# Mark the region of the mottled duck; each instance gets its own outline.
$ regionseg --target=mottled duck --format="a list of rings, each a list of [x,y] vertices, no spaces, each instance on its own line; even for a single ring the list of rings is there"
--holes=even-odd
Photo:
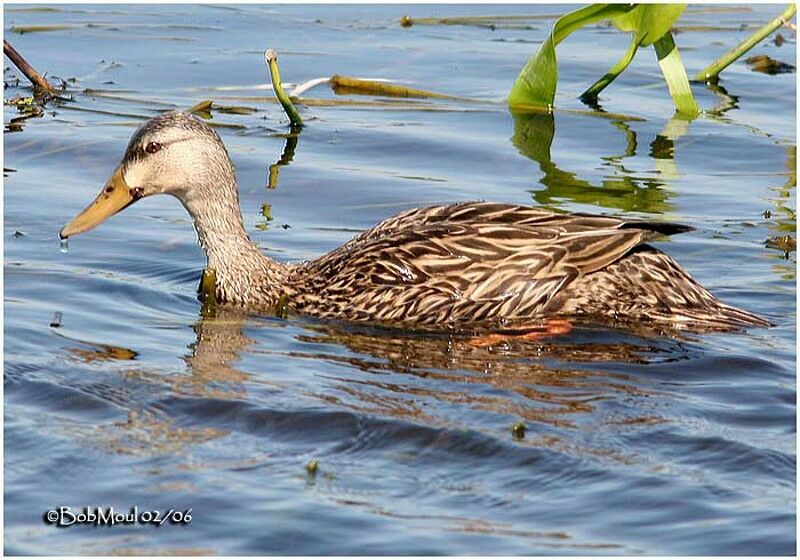
[[[306,262],[284,265],[263,254],[248,238],[240,211],[235,170],[221,139],[212,128],[190,114],[174,111],[155,116],[135,132],[120,163],[96,199],[60,231],[62,239],[90,229],[143,197],[166,193],[178,198],[190,215],[207,259],[207,270],[214,270],[216,302],[262,311],[281,308],[310,316],[438,330],[468,330],[490,332],[535,332],[547,324],[555,334],[576,320],[639,325],[668,330],[733,330],[771,325],[765,319],[718,301],[669,256],[645,243],[653,239],[692,230],[682,225],[585,214],[560,214],[526,206],[485,202],[468,202],[411,209],[388,219],[327,254]]]

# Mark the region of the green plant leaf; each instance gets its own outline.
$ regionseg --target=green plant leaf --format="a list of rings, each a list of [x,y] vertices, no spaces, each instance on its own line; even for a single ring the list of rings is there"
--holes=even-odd
[[[686,4],[592,4],[564,15],[555,22],[550,34],[520,72],[510,92],[508,101],[511,108],[534,107],[552,109],[557,84],[558,74],[555,47],[572,32],[586,25],[609,18],[618,29],[634,34],[631,43],[622,59],[582,95],[583,99],[592,100],[629,65],[639,46],[653,45],[663,74],[677,111],[685,117],[693,118],[699,114],[699,108],[692,94],[687,75],[670,30],[685,9]]]
[[[619,74],[625,70],[632,61],[638,49],[639,44],[635,36],[633,36],[626,52],[623,56],[608,72],[585,91],[580,97],[585,102],[590,102],[597,99],[600,92],[612,82]]]
[[[694,118],[699,114],[700,110],[693,96],[685,68],[681,60],[679,52],[675,44],[671,33],[667,33],[653,44],[661,70],[678,113],[689,118]]]
[[[612,23],[621,31],[634,33],[638,46],[648,46],[654,43],[666,34],[681,15],[686,7],[686,4],[639,4],[627,12],[618,16],[611,18]]]
[[[544,40],[537,52],[530,57],[518,76],[510,92],[508,102],[511,107],[522,106],[529,106],[551,108],[554,100],[558,75],[555,46],[574,31],[586,25],[602,20],[620,16],[634,9],[634,5],[610,4],[592,4],[564,15],[555,22],[548,37]]]
[[[600,79],[591,86],[581,95],[581,99],[587,102],[595,100],[601,91],[606,87],[624,71],[633,59],[637,51],[638,47],[651,45],[669,32],[672,26],[678,19],[685,9],[686,4],[645,4],[637,5],[629,11],[611,19],[612,23],[621,31],[632,33],[631,42],[628,49],[618,63],[614,66]]]

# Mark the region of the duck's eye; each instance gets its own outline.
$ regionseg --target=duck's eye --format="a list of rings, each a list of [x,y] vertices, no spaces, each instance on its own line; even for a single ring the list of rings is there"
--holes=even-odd
[[[161,143],[155,142],[150,142],[145,146],[145,151],[150,154],[153,154],[159,151],[162,147]]]

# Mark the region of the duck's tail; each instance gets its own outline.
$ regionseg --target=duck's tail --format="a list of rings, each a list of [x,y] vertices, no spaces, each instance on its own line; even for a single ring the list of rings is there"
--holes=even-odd
[[[690,308],[674,309],[668,320],[678,328],[684,326],[691,330],[732,331],[755,327],[764,328],[776,326],[773,323],[753,313],[731,306],[715,299],[714,304],[699,308]]]
[[[722,302],[704,288],[670,257],[662,252],[648,245],[640,245],[619,260],[602,270],[587,276],[576,284],[573,297],[585,309],[651,326],[693,331],[735,331],[747,328],[775,326],[771,322],[755,314],[737,308]]]

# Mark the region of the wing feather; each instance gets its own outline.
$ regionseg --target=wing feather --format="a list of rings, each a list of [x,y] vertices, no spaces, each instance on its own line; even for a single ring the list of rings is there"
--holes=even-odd
[[[677,225],[630,222],[611,217],[576,214],[557,214],[530,207],[478,202],[471,202],[410,210],[387,220],[358,236],[335,251],[296,268],[295,273],[304,277],[298,284],[308,287],[294,298],[298,310],[313,309],[315,314],[385,321],[411,321],[421,324],[494,321],[516,321],[535,318],[545,311],[551,312],[558,294],[578,278],[602,269],[619,259],[635,247],[660,234],[681,231]]]

